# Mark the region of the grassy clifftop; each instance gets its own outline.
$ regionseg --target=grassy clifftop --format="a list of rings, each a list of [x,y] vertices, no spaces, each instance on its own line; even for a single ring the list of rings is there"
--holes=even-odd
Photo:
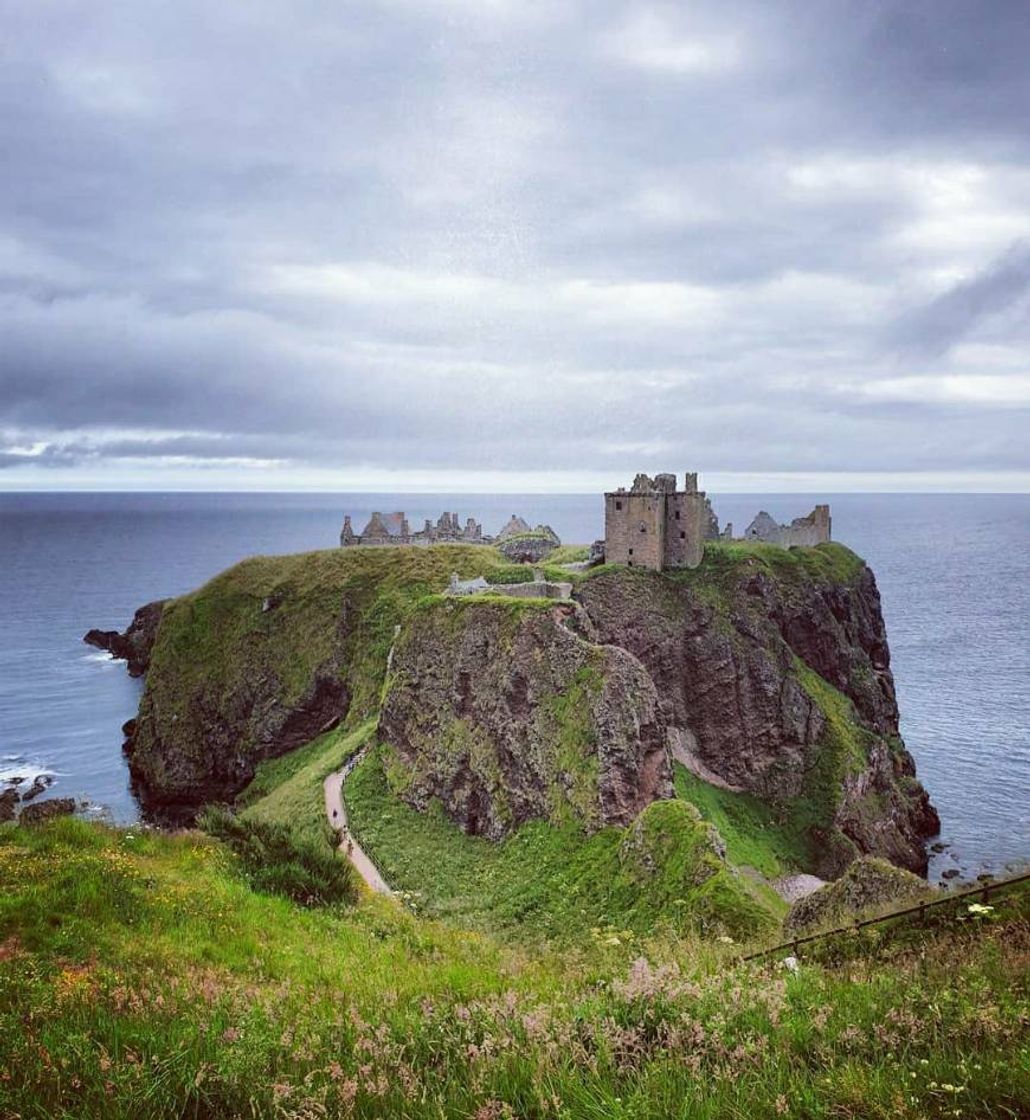
[[[269,672],[279,680],[286,704],[303,694],[318,666],[337,655],[352,695],[349,721],[354,724],[374,714],[394,627],[419,598],[445,589],[452,571],[467,579],[509,566],[493,549],[456,545],[431,548],[336,549],[288,556],[251,558],[223,572],[195,592],[167,603],[152,657],[154,682],[170,692],[202,682],[228,693],[246,676]]]

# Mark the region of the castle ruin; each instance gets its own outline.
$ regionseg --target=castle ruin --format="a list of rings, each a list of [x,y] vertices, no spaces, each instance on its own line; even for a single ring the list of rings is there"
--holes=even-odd
[[[744,539],[773,543],[783,547],[804,546],[812,546],[829,541],[831,537],[831,518],[829,505],[823,504],[815,506],[810,514],[792,520],[789,525],[777,523],[766,511],[760,511],[745,532]]]
[[[605,494],[605,533],[603,558],[607,562],[658,570],[696,567],[702,562],[705,540],[733,540],[732,524],[720,533],[718,520],[705,493],[698,490],[696,472],[684,475],[684,490],[676,491],[676,474],[637,475],[630,490],[621,489]],[[829,505],[817,505],[810,514],[793,520],[789,525],[780,525],[765,511],[760,512],[746,530],[744,540],[770,543],[783,547],[814,546],[831,540],[831,521]],[[590,555],[593,560],[601,559],[597,547]]]
[[[360,535],[354,532],[350,514],[345,516],[340,536],[340,547],[398,545],[426,545],[438,543],[457,543],[480,544],[490,543],[491,538],[484,537],[480,523],[470,516],[462,527],[456,512],[444,512],[435,523],[426,518],[422,528],[413,532],[406,516],[402,511],[384,515],[374,511]]]
[[[513,562],[537,562],[562,542],[550,526],[539,525],[534,529],[525,520],[514,513],[495,537],[483,533],[482,525],[470,516],[463,526],[456,512],[445,512],[434,522],[426,518],[423,527],[413,531],[405,513],[400,511],[387,514],[374,511],[360,534],[355,532],[351,516],[346,514],[340,536],[340,547],[369,546],[395,546],[410,545],[423,546],[446,543],[486,545],[494,544]]]
[[[705,539],[713,539],[719,536],[718,524],[706,494],[697,489],[697,473],[686,473],[683,491],[676,491],[676,474],[659,474],[653,479],[645,474],[637,475],[630,490],[621,489],[605,494],[605,562],[648,568],[660,571],[667,568],[695,568],[701,563]]]

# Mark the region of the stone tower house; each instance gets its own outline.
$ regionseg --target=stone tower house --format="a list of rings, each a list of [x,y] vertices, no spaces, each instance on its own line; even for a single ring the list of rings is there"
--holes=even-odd
[[[642,567],[660,571],[667,568],[695,568],[701,563],[705,539],[718,537],[718,525],[706,495],[697,489],[697,473],[686,473],[683,491],[677,491],[675,474],[659,474],[654,479],[638,473],[630,490],[621,489],[605,494],[605,562]]]

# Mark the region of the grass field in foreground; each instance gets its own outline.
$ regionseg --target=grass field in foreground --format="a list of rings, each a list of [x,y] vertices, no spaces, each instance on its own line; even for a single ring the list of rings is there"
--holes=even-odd
[[[1027,973],[1030,936],[1025,896],[1003,900],[987,916],[939,919],[924,929],[906,926],[836,944],[792,974],[777,963],[734,965],[734,947],[687,938],[583,939],[560,954],[505,950],[485,938],[414,918],[400,906],[372,898],[353,910],[309,910],[251,891],[223,847],[193,832],[169,837],[64,819],[33,830],[0,827],[0,1117],[151,1120],[161,1117],[285,1117],[528,1118],[826,1118],[1014,1117],[1028,1114]]]

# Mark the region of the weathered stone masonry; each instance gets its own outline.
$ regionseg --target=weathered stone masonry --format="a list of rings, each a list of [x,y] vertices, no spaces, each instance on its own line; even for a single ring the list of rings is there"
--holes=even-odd
[[[785,547],[800,546],[812,546],[829,541],[831,537],[831,521],[829,505],[816,505],[812,512],[804,517],[796,518],[788,525],[778,524],[766,511],[761,511],[751,523],[745,533],[745,540],[757,540],[778,544]]]
[[[374,512],[360,534],[354,532],[351,515],[345,516],[340,536],[340,547],[419,545],[450,543],[494,545],[513,562],[538,562],[561,543],[556,533],[548,525],[538,525],[535,529],[514,513],[494,538],[484,533],[481,524],[471,517],[462,525],[456,512],[444,512],[435,523],[426,518],[422,529],[412,531],[406,513],[399,511],[389,514]]]
[[[423,529],[412,532],[406,515],[402,512],[387,514],[374,512],[360,535],[354,532],[350,515],[345,516],[340,538],[341,546],[423,545],[451,542],[479,544],[489,543],[492,538],[484,537],[481,525],[473,518],[468,518],[463,528],[456,513],[444,512],[435,524],[429,519],[425,519]]]
[[[638,473],[630,490],[621,489],[605,494],[605,562],[662,570],[668,568],[692,568],[701,563],[705,539],[718,536],[718,526],[706,495],[697,490],[697,473],[685,474],[683,491],[676,491],[676,475],[659,473],[654,479]]]
[[[656,570],[698,567],[703,556],[705,541],[711,539],[734,540],[731,524],[720,534],[718,521],[704,492],[698,490],[696,472],[684,475],[684,490],[677,491],[675,474],[657,474],[654,479],[638,473],[630,490],[621,489],[605,494],[605,525],[604,558],[607,562]],[[780,525],[765,511],[760,512],[745,532],[744,539],[767,542],[785,547],[817,545],[831,540],[831,519],[829,505],[817,505],[810,514],[793,520],[789,525]]]

